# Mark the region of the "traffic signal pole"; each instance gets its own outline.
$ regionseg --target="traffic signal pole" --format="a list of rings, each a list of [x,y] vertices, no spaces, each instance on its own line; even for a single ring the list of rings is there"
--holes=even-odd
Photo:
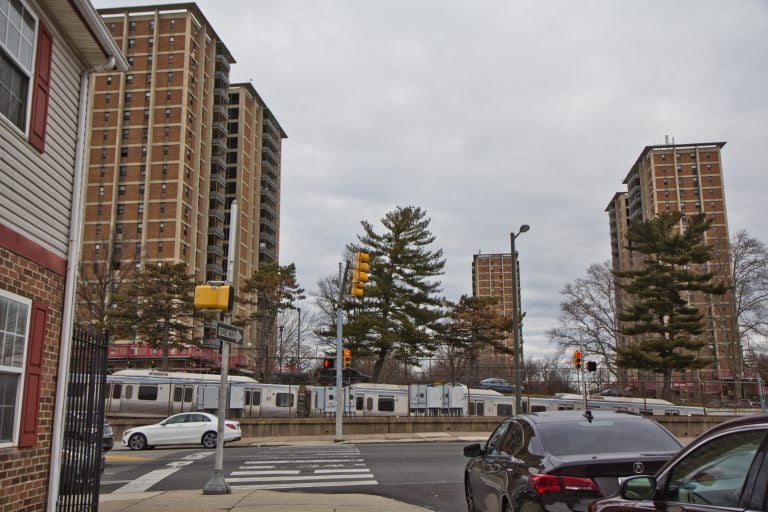
[[[223,458],[225,417],[228,405],[227,396],[227,384],[229,357],[229,342],[221,341],[221,375],[218,399],[218,422],[215,458],[213,473],[210,479],[203,488],[203,494],[207,495],[216,494],[231,494],[231,488],[224,478],[223,473]],[[227,282],[233,286],[238,224],[237,202],[235,199],[231,205],[227,274]],[[228,316],[231,319],[231,312]]]
[[[349,269],[349,261],[342,271],[342,263],[339,263],[339,291],[336,309],[336,320],[337,324],[336,335],[336,353],[335,357],[336,379],[336,398],[337,396],[336,406],[335,442],[339,442],[343,441],[342,432],[342,420],[344,411],[345,401],[343,390],[343,378],[342,355],[343,348],[342,337],[343,314],[342,309],[342,303],[346,286],[346,279]]]

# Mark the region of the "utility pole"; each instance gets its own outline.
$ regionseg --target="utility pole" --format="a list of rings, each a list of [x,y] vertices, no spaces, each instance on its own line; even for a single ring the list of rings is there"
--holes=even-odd
[[[229,342],[221,341],[221,375],[218,400],[218,422],[215,459],[213,474],[203,489],[203,494],[231,494],[231,488],[224,478],[223,473],[223,458],[225,417],[228,405],[227,396],[227,379],[229,359]],[[227,273],[227,281],[231,287],[233,286],[238,223],[237,203],[235,199],[231,204],[230,217],[230,225]],[[231,322],[231,309],[230,314],[226,315],[228,322]]]

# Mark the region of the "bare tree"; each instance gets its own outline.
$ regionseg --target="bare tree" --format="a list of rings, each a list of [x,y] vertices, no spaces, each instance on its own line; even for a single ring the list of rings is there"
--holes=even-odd
[[[609,373],[617,376],[616,354],[618,335],[616,320],[615,285],[610,263],[606,261],[601,263],[593,263],[587,270],[586,277],[576,279],[573,283],[566,284],[560,292],[563,299],[560,305],[560,325],[548,331],[549,338],[556,343],[560,351],[569,351],[579,348],[587,355],[595,355],[602,360]]]
[[[764,340],[768,334],[768,249],[763,242],[752,237],[744,230],[740,230],[731,240],[731,256],[733,268],[733,285],[736,307],[736,315],[739,339],[742,343],[754,340]]]
[[[129,282],[136,273],[137,258],[121,260],[119,254],[113,254],[113,243],[105,243],[106,251],[91,251],[84,257],[79,265],[79,269],[77,285],[77,323],[81,325],[87,324],[98,331],[110,331],[110,322],[109,312],[113,295]]]

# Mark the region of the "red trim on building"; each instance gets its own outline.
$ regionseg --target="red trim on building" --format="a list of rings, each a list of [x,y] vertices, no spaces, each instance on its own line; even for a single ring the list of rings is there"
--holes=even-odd
[[[24,379],[24,390],[22,402],[21,424],[18,443],[19,448],[31,447],[35,445],[37,439],[38,423],[38,416],[42,387],[42,367],[48,312],[48,306],[42,302],[34,301],[32,305],[32,312],[30,325],[29,340],[27,346],[27,352],[26,369]]]
[[[49,250],[43,247],[6,226],[0,223],[0,247],[15,253],[61,276],[65,276],[67,269],[67,259],[57,256]]]

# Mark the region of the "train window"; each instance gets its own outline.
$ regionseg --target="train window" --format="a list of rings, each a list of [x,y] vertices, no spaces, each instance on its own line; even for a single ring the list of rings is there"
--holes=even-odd
[[[121,393],[121,384],[115,382],[112,386],[112,398],[115,399],[120,399]]]
[[[183,389],[179,386],[175,386],[174,389],[173,401],[176,402],[181,402],[182,400]]]
[[[500,416],[512,416],[513,414],[513,408],[511,404],[498,404],[497,407],[497,415]]]
[[[138,400],[142,400],[151,401],[157,400],[158,394],[158,390],[157,386],[139,385],[138,392],[137,396]]]
[[[294,403],[294,398],[293,394],[289,393],[276,393],[276,399],[275,403],[276,407],[292,407]]]
[[[249,406],[251,402],[251,391],[249,390],[245,390],[244,395],[244,404],[245,406]]]
[[[476,415],[476,411],[475,402],[469,402],[468,410],[468,414],[469,416],[473,416]]]
[[[125,389],[125,399],[132,399],[132,395],[133,387],[132,385],[127,385]]]
[[[484,403],[482,402],[477,402],[476,405],[476,415],[479,416],[483,416],[485,415],[484,410]]]
[[[356,397],[356,410],[361,411],[363,410],[364,406],[364,397],[360,396]]]
[[[394,398],[378,398],[378,410],[386,412],[394,412],[395,408],[395,402]]]
[[[532,413],[539,412],[543,412],[547,411],[546,406],[540,405],[532,405],[531,407],[531,411]]]
[[[366,401],[366,407],[368,411],[374,410],[373,409],[373,399],[372,397],[368,397]]]
[[[184,391],[184,402],[188,403],[192,401],[193,390],[191,387],[187,387]]]
[[[255,406],[260,406],[261,391],[254,391],[252,397],[252,405]]]

